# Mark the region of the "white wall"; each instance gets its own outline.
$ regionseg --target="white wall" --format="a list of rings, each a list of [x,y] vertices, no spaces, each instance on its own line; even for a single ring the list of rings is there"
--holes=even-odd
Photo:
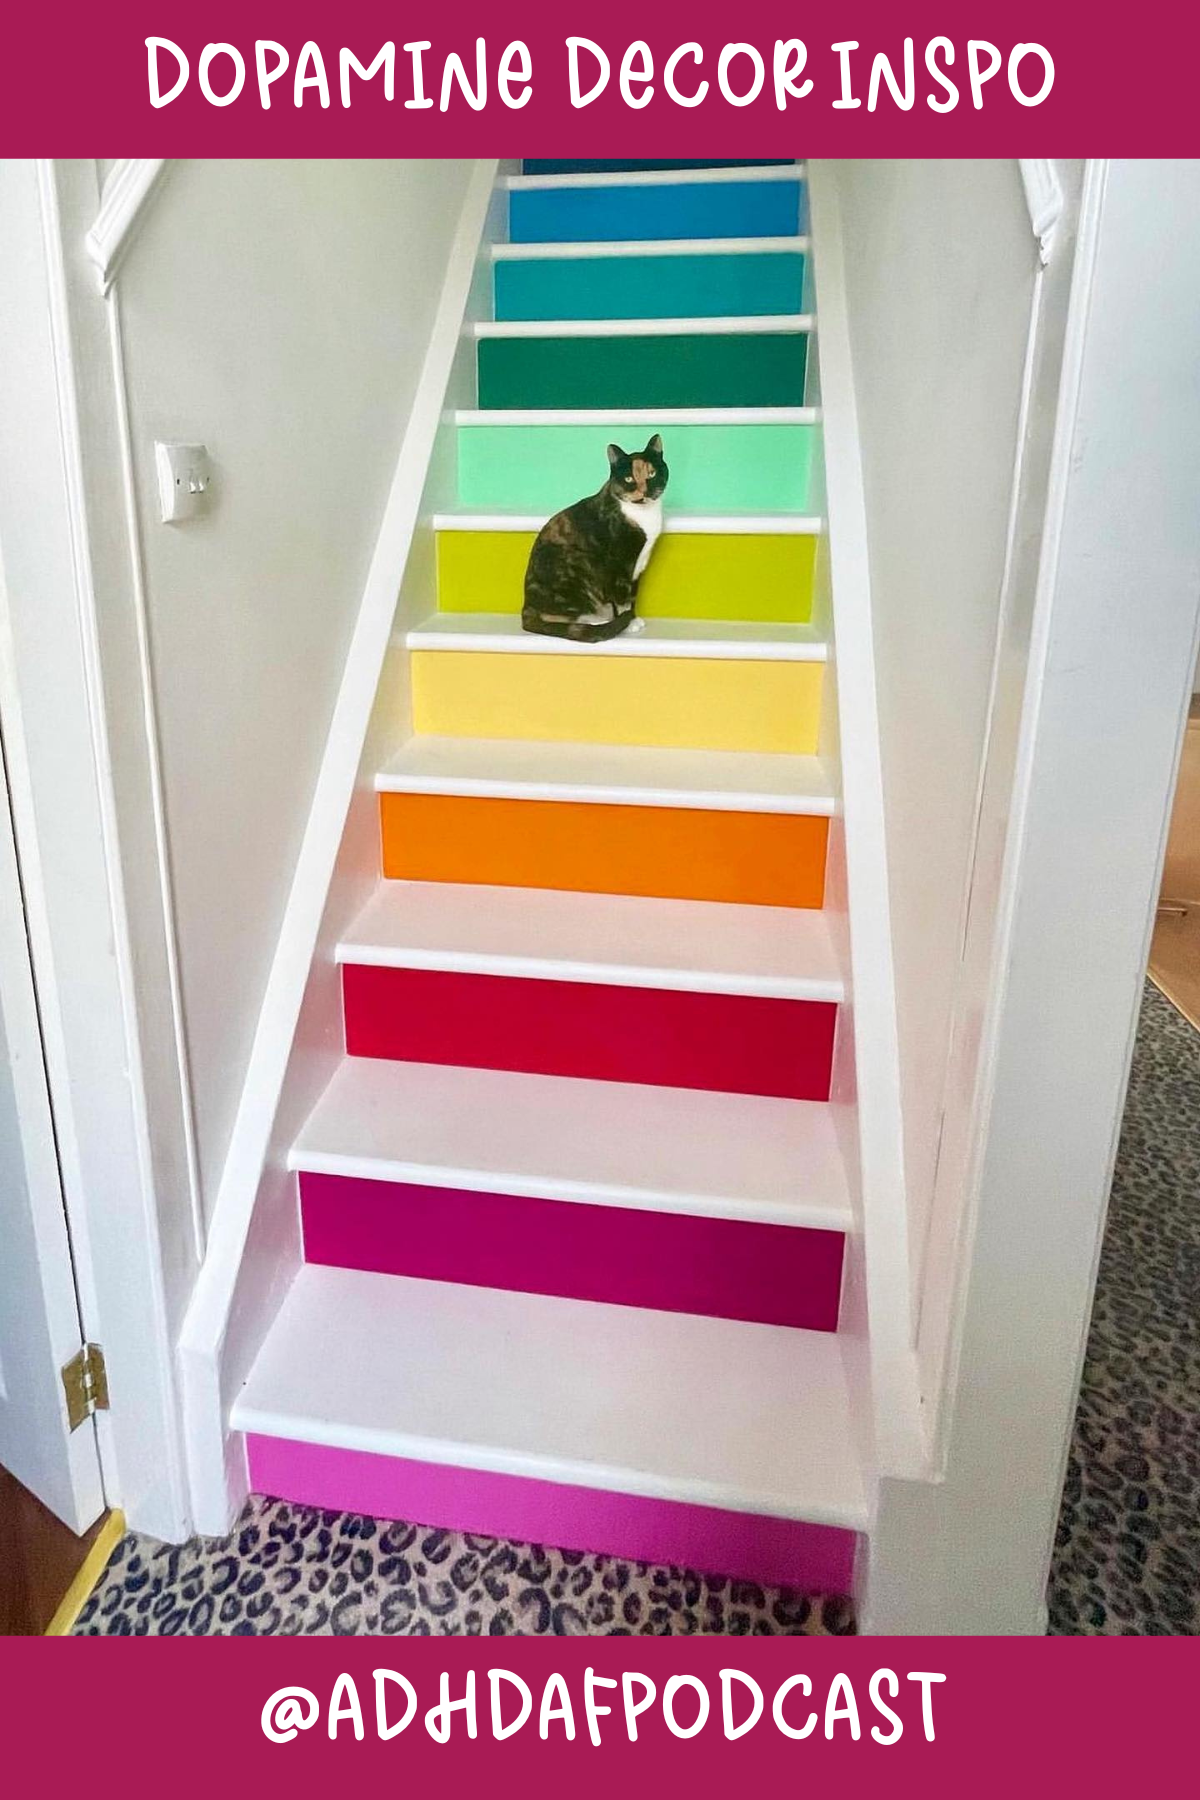
[[[469,169],[465,161],[189,161],[172,167],[117,278],[186,1040],[204,1209],[211,1207],[354,619],[439,294]],[[213,455],[214,482],[210,517],[168,527],[157,523],[152,448],[156,437],[204,441]]]
[[[1016,161],[843,161],[837,169],[868,532],[901,1063],[910,1244],[910,1280],[916,1293],[930,1211],[978,787],[996,645],[1023,370],[1037,257]]]
[[[988,758],[980,864],[998,863],[995,945],[978,1031],[988,1047],[954,1382],[956,1393],[937,1482],[883,1483],[864,1629],[888,1633],[1032,1633],[1044,1629],[1044,1589],[1076,1396],[1200,623],[1200,470],[1193,454],[1200,361],[1200,232],[1179,226],[1200,216],[1200,166],[1191,161],[1089,163],[1077,221],[1047,268],[1041,309],[1052,334],[1056,285],[1070,284],[1035,565],[1013,723],[997,718]],[[1006,636],[1019,643],[1026,604],[1022,578]],[[1029,411],[1036,458],[1040,406]],[[996,686],[1006,714],[1008,675]]]

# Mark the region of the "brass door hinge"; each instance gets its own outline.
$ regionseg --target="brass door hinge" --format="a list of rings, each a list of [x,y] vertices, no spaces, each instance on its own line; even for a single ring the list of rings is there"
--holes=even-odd
[[[109,1396],[104,1354],[100,1346],[90,1343],[83,1346],[74,1358],[64,1366],[61,1372],[67,1405],[69,1429],[73,1432],[97,1411],[109,1409]]]

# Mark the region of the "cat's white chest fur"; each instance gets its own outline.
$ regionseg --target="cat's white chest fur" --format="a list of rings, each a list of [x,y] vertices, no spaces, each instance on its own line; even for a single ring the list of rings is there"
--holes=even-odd
[[[644,572],[663,525],[661,498],[636,504],[623,500],[619,502],[622,512],[626,519],[644,534],[645,542],[634,566],[633,577],[636,581]]]

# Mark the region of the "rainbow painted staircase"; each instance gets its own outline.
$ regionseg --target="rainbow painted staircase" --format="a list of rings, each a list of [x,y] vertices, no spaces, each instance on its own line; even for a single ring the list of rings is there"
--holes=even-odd
[[[306,1258],[232,1413],[247,1438],[252,1486],[295,1500],[845,1592],[867,1508],[837,1327],[850,1208],[829,1102],[843,965],[822,899],[834,784],[820,756],[826,634],[813,624],[815,413],[805,404],[808,342],[804,173],[798,165],[662,166],[540,164],[509,180],[509,241],[494,246],[494,318],[477,325],[478,408],[457,416],[458,508],[437,518],[437,611],[408,635],[414,736],[378,778],[383,880],[341,947],[346,1058],[293,1148]],[[523,564],[547,513],[600,485],[608,440],[637,446],[661,430],[671,471],[666,528],[641,589],[644,635],[583,647],[521,633]]]

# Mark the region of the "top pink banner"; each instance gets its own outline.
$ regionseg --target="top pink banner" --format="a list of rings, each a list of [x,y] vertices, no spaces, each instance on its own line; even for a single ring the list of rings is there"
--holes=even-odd
[[[83,155],[104,147],[132,154],[446,156],[491,154],[683,157],[734,151],[748,156],[1190,154],[1200,142],[1193,91],[1198,18],[1188,9],[1107,16],[1077,4],[860,0],[856,5],[765,0],[747,10],[678,0],[632,10],[530,0],[449,0],[435,8],[352,0],[335,7],[308,0],[216,0],[198,9],[149,0],[101,7],[12,6],[6,14],[0,72],[0,154]]]

